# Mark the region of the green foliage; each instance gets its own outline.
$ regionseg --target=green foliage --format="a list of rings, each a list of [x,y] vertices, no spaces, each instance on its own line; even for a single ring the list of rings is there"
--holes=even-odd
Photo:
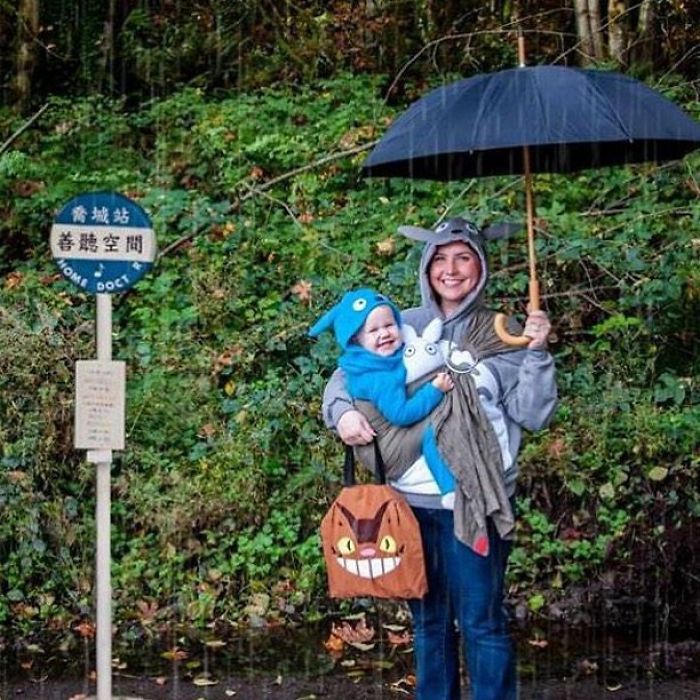
[[[179,243],[132,292],[114,301],[114,355],[128,362],[127,449],[113,466],[113,568],[117,624],[122,635],[155,635],[174,622],[203,627],[215,621],[316,613],[328,604],[316,526],[340,482],[341,450],[319,420],[321,392],[338,356],[330,336],[309,341],[307,328],[348,286],[375,285],[406,307],[417,302],[418,247],[394,234],[400,223],[431,224],[442,214],[468,212],[479,222],[518,217],[524,206],[519,179],[487,179],[464,184],[357,180],[362,153],[308,167],[317,157],[354,148],[377,137],[394,111],[379,100],[377,79],[344,75],[300,88],[281,88],[213,99],[194,87],[129,111],[122,102],[92,99],[55,102],[39,128],[22,136],[0,160],[0,192],[5,202],[0,227],[0,624],[5,638],[19,638],[48,628],[64,636],[90,610],[94,539],[92,470],[71,447],[73,362],[94,356],[94,302],[58,276],[46,243],[54,211],[74,194],[91,189],[117,189],[140,201],[153,218],[160,248]],[[682,532],[700,513],[696,448],[700,438],[697,392],[698,357],[694,346],[700,291],[696,254],[700,216],[692,170],[699,163],[695,155],[682,164],[536,178],[538,209],[544,229],[538,240],[544,301],[556,325],[561,404],[550,430],[528,437],[521,458],[519,542],[512,558],[511,584],[535,612],[543,612],[552,592],[580,584],[625,563],[639,547],[653,553],[663,546],[663,533]],[[522,236],[493,245],[491,303],[518,313],[524,311],[526,278]],[[297,173],[262,191],[264,183],[298,168]],[[275,601],[260,608],[263,593]]]

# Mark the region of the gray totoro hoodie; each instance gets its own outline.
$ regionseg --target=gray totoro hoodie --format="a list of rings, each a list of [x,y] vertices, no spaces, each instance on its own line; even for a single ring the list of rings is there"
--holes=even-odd
[[[402,312],[403,322],[413,326],[420,335],[430,321],[437,317],[443,319],[443,339],[452,341],[462,348],[462,340],[467,337],[476,311],[483,309],[483,292],[488,280],[488,264],[484,248],[485,241],[507,235],[510,229],[509,225],[494,226],[480,231],[475,225],[461,218],[453,218],[438,225],[434,231],[413,227],[402,227],[398,230],[409,238],[426,242],[419,268],[422,305]],[[517,471],[516,461],[521,442],[522,429],[537,430],[548,425],[556,406],[557,396],[553,358],[546,350],[524,349],[471,359],[471,371],[482,407],[495,432],[500,446],[504,469],[504,480],[509,497],[514,494]],[[475,250],[480,260],[482,273],[478,283],[453,313],[445,318],[429,282],[428,269],[437,247],[457,241],[465,242]],[[354,407],[346,390],[342,371],[336,370],[324,391],[323,416],[326,424],[333,429],[343,414]],[[403,490],[408,502],[417,507],[442,507],[439,496],[411,494],[410,484],[394,484]]]

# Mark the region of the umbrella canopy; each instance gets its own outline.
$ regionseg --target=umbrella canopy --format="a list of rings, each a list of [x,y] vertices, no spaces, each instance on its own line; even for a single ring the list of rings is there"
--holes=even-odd
[[[640,82],[618,73],[546,65],[521,67],[476,76],[437,88],[420,99],[396,120],[362,165],[362,174],[366,176],[394,176],[420,179],[451,180],[494,175],[525,173],[523,146],[529,146],[530,172],[565,172],[647,161],[662,161],[680,158],[700,145],[700,126],[673,103]]]

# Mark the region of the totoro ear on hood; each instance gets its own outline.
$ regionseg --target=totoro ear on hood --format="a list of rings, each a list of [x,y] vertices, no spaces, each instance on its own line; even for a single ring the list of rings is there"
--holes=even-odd
[[[398,228],[398,232],[402,235],[416,241],[430,243],[436,241],[436,233],[432,230],[419,227],[405,225]]]
[[[412,226],[400,226],[398,232],[404,236],[414,240],[439,245],[447,244],[456,240],[477,241],[481,238],[487,241],[505,238],[522,229],[522,224],[507,222],[502,222],[487,226],[480,230],[473,224],[460,217],[456,217],[440,224],[433,230]]]
[[[523,229],[523,223],[507,222],[502,222],[484,227],[481,231],[481,235],[487,240],[497,240],[507,238]]]

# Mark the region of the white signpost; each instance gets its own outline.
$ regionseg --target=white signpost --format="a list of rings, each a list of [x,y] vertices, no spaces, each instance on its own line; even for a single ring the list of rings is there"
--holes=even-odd
[[[69,201],[56,216],[51,232],[51,250],[63,275],[82,290],[97,295],[96,324],[97,360],[77,361],[76,368],[75,448],[87,450],[86,460],[96,465],[96,650],[97,700],[112,700],[112,684],[111,533],[111,489],[110,476],[113,450],[123,450],[125,445],[125,362],[112,360],[112,313],[111,294],[126,291],[151,268],[156,252],[155,238],[149,218],[141,207],[121,194],[107,192],[81,194]]]

